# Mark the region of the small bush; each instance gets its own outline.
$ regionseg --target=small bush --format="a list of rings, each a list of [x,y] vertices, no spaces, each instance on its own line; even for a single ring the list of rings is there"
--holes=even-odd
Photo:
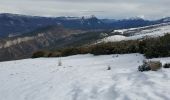
[[[170,63],[166,63],[163,67],[164,68],[170,68]]]
[[[144,61],[142,66],[141,64],[138,68],[139,71],[144,72],[142,71],[147,71],[151,70],[151,67],[146,63],[148,62]]]
[[[161,62],[157,61],[150,61],[148,62],[144,61],[143,65],[139,66],[138,69],[138,70],[142,72],[145,71],[149,71],[150,70],[155,71],[159,70],[162,66]]]
[[[48,56],[48,52],[44,51],[38,51],[34,53],[33,52],[32,58],[47,57]]]
[[[58,64],[58,66],[62,66],[62,62],[61,59],[59,59]]]

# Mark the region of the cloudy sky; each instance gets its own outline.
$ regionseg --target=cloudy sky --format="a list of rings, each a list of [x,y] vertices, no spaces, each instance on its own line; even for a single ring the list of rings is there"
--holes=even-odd
[[[170,9],[169,4],[170,6],[170,0],[0,0],[0,13],[12,13],[41,16],[85,16],[94,15],[101,18],[111,18],[118,19],[134,17],[141,17],[147,19],[158,19],[158,18],[170,16]]]

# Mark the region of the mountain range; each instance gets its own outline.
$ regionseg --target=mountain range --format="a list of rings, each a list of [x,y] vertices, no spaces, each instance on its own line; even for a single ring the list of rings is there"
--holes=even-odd
[[[48,17],[30,16],[13,14],[9,14],[5,13],[6,14],[0,14],[0,61],[13,60],[27,58],[31,57],[34,52],[41,50],[52,50],[59,49],[67,47],[71,47],[89,45],[94,43],[98,40],[100,40],[106,37],[112,36],[120,33],[113,30],[123,29],[134,28],[146,26],[151,26],[157,24],[166,23],[170,22],[170,18],[169,17],[158,20],[151,21],[142,19],[140,18],[133,18],[120,20],[110,19],[99,19],[94,16],[88,17],[89,18],[84,17],[78,18],[80,17]],[[127,33],[130,34],[132,33]]]
[[[101,29],[105,30],[112,29],[122,29],[127,28],[140,27],[150,25],[157,24],[165,22],[170,22],[170,18],[169,17],[158,20],[151,21],[149,20],[145,20],[141,18],[132,18],[119,20],[111,19],[98,19],[97,17],[93,16],[87,18],[85,17],[49,17],[31,16],[15,14],[3,13],[1,14],[0,15],[0,37],[10,37],[18,35],[27,33],[35,30],[41,28],[51,26],[60,25],[66,28],[75,29],[90,30]]]

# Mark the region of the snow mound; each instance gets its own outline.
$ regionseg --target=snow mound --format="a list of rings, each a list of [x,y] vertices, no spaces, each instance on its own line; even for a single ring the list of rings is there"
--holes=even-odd
[[[138,72],[137,67],[142,64],[142,62],[145,58],[139,54],[112,55],[99,56],[95,56],[89,54],[85,55],[79,55],[67,57],[59,58],[48,58],[28,59],[15,61],[5,62],[0,62],[0,100],[170,100],[170,85],[170,69],[162,69],[156,72],[148,71],[150,72]],[[60,58],[62,62],[62,67],[57,65]],[[165,58],[160,60],[165,62],[170,60],[170,58]],[[107,70],[109,66],[112,70]],[[153,60],[159,60],[158,58]]]
[[[113,35],[115,36],[110,36],[105,38],[100,41],[104,42],[112,42],[119,41],[126,40],[126,37],[121,35]]]

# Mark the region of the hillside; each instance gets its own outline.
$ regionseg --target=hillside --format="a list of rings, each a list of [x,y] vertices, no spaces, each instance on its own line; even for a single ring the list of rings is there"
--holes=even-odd
[[[86,55],[80,55],[58,58],[48,58],[28,59],[6,62],[0,62],[0,99],[3,100],[170,100],[170,94],[169,96],[170,89],[169,85],[170,83],[170,69],[165,69],[163,68],[158,71],[140,72],[136,68],[141,65],[144,59],[143,55],[139,54],[112,55],[103,56],[95,56],[88,54]],[[152,60],[159,60],[163,63],[170,62],[170,58],[158,58]],[[59,59],[61,60],[63,66],[58,66]],[[112,70],[107,70],[109,66]]]
[[[62,49],[60,48],[70,47],[74,47],[83,45],[91,43],[99,39],[101,39],[105,36],[102,35],[103,31],[99,30],[92,31],[76,30],[65,28],[61,26],[48,26],[50,27],[42,28],[41,28],[32,32],[22,35],[8,38],[0,39],[0,61],[13,60],[26,58],[30,58],[34,52],[41,50]]]
[[[102,42],[113,42],[125,40],[134,40],[146,38],[151,38],[155,37],[164,36],[165,34],[170,32],[170,24],[169,22],[167,23],[158,24],[142,27],[136,28],[122,29],[118,30],[114,30],[113,33],[117,33],[119,35],[116,35],[110,36],[98,41],[99,43]]]

